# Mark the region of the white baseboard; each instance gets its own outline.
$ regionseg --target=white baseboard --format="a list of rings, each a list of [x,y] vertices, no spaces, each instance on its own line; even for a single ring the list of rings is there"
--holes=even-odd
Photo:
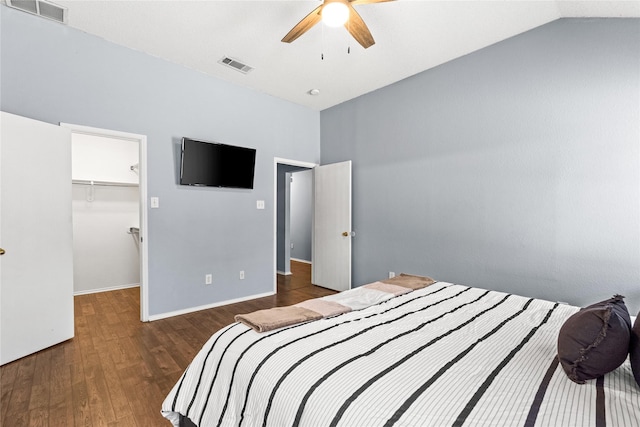
[[[292,275],[292,272],[288,271],[290,272],[286,272],[278,271],[276,273],[280,275]]]
[[[125,289],[132,288],[140,286],[139,282],[134,284],[121,285],[115,286],[102,288],[92,289],[86,290],[74,291],[73,295],[76,296],[96,293],[112,291]]]
[[[291,261],[294,261],[307,264],[312,264],[312,262],[310,261],[294,258],[290,258]]]
[[[261,293],[263,294],[252,295],[235,299],[223,301],[205,305],[164,313],[149,316],[149,321],[153,321],[186,314],[198,311],[204,310],[221,306],[245,301],[274,295],[276,293],[274,292]]]

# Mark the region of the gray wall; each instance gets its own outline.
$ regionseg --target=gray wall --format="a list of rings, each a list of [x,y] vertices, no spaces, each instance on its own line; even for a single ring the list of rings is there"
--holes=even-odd
[[[312,232],[313,178],[313,173],[310,169],[306,171],[296,172],[291,175],[293,179],[290,185],[291,195],[291,201],[290,208],[291,212],[290,225],[291,229],[290,236],[290,242],[293,246],[290,254],[291,258],[307,261],[311,262]]]
[[[361,284],[386,277],[389,271],[432,275],[438,279],[584,305],[621,293],[634,313],[640,306],[640,19],[567,19],[559,20],[330,109],[321,112],[321,158],[322,164],[353,159],[354,229],[354,284]]]
[[[160,197],[160,209],[149,209],[149,315],[155,315],[273,291],[274,235],[274,156],[317,163],[319,159],[320,114],[316,112],[117,45],[57,23],[2,6],[0,10],[1,66],[0,108],[4,111],[51,123],[65,122],[148,135],[148,195]],[[184,136],[256,148],[257,156],[254,190],[244,190],[186,187],[178,185],[180,139]],[[204,286],[204,275],[213,273],[213,286]],[[266,200],[266,210],[256,210],[256,200]],[[246,280],[239,281],[239,270],[245,270]]]

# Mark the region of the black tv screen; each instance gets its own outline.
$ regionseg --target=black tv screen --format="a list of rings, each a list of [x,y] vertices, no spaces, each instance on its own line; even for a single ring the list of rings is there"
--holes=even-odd
[[[180,184],[184,185],[201,186],[225,187],[249,189],[253,188],[256,149],[195,140],[184,137],[182,141],[182,149],[180,175]]]

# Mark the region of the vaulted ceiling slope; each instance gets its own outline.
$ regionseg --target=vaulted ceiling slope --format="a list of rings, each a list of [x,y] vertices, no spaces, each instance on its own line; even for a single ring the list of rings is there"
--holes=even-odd
[[[640,0],[622,1],[514,0],[492,1],[430,1],[402,0],[354,6],[371,31],[376,43],[366,50],[351,38],[345,28],[332,28],[317,24],[293,43],[282,43],[281,39],[301,19],[320,4],[318,0],[261,1],[171,0],[52,0],[57,4],[68,8],[68,25],[118,44],[147,53],[204,73],[317,110],[325,109],[557,19],[569,17],[640,17]],[[224,56],[233,58],[253,68],[249,73],[243,73],[219,63]],[[318,89],[319,95],[309,95],[311,89]]]

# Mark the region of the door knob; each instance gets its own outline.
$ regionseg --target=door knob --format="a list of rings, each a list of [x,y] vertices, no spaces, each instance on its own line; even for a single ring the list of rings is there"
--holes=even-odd
[[[342,236],[347,237],[349,236],[349,233],[345,231],[345,232],[342,233]]]
[[[4,255],[5,254],[5,250],[1,248],[0,249],[0,255]]]

